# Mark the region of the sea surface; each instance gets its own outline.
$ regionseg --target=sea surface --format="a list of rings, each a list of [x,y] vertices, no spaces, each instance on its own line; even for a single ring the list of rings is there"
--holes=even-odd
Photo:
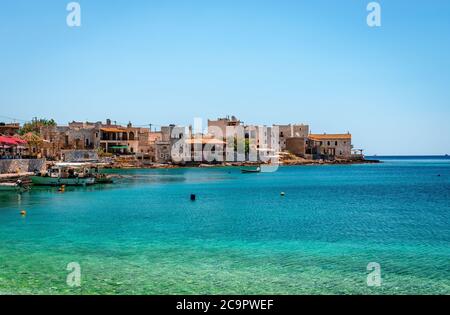
[[[383,164],[282,167],[274,173],[242,174],[239,168],[129,170],[113,171],[122,176],[116,184],[83,188],[67,188],[63,194],[56,188],[35,187],[29,192],[21,194],[0,193],[0,294],[450,294],[450,159],[446,157],[374,157],[383,160]],[[66,281],[72,270],[66,266],[73,262],[79,264],[81,271],[81,286],[72,288]],[[380,265],[381,286],[369,286],[367,280],[374,276],[374,271],[367,269],[369,262]],[[196,201],[190,201],[190,194],[196,194]],[[21,209],[27,211],[25,218],[20,215]]]

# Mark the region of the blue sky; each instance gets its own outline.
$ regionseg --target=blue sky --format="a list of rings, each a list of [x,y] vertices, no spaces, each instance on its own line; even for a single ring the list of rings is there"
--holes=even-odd
[[[81,28],[69,28],[66,24],[66,6],[69,1],[53,0],[3,0],[0,5],[0,122],[10,117],[25,120],[35,116],[53,118],[63,124],[73,120],[104,121],[107,117],[122,123],[131,121],[137,125],[187,124],[193,123],[194,117],[211,118],[234,114],[247,123],[264,124],[298,122],[309,123],[314,133],[334,133],[351,131],[355,148],[364,148],[368,154],[450,154],[450,2],[445,0],[421,1],[390,0],[380,1],[382,9],[382,27],[370,29],[366,23],[366,5],[371,1],[353,0],[213,0],[151,0],[147,1],[101,0],[78,1],[81,6]]]

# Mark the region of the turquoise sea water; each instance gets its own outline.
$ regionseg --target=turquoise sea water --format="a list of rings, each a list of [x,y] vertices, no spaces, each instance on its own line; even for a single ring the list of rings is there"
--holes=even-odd
[[[304,294],[450,294],[450,160],[442,158],[383,158],[386,163],[375,165],[305,166],[280,168],[276,173],[243,174],[236,168],[149,170],[132,170],[116,171],[125,176],[118,184],[83,188],[68,188],[65,193],[58,193],[56,188],[34,188],[31,192],[20,195],[0,193],[0,294]],[[71,288],[66,284],[67,266],[72,261],[81,265],[81,287]],[[375,261],[381,265],[382,286],[367,287],[367,264]],[[188,200],[191,193],[198,194],[195,203]],[[22,208],[28,212],[26,218],[19,215]]]

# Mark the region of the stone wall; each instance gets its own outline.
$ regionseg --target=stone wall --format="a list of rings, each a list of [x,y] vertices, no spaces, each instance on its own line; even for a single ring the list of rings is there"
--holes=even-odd
[[[5,160],[0,160],[0,174],[16,173],[29,172],[33,172],[36,170],[42,171],[45,167],[45,159],[9,159]]]
[[[98,161],[99,157],[97,151],[93,150],[63,150],[61,151],[63,158],[64,162],[77,162],[94,161]]]
[[[306,138],[304,137],[292,137],[286,139],[286,150],[298,156],[304,156],[306,152]]]

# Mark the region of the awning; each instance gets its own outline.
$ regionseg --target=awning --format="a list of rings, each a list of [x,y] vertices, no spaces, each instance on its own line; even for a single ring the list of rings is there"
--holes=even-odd
[[[127,131],[125,129],[113,128],[101,128],[100,130],[103,132],[118,133],[122,133]]]
[[[112,146],[109,148],[114,149],[128,149],[128,146],[123,145],[121,146]]]
[[[14,137],[0,136],[0,144],[15,145],[21,144],[25,144],[28,142],[19,138]]]
[[[27,144],[27,141],[16,137],[11,137],[11,139],[12,139],[18,143],[19,144]]]
[[[12,145],[16,145],[19,143],[12,138],[3,136],[0,136],[0,143],[3,144]]]

